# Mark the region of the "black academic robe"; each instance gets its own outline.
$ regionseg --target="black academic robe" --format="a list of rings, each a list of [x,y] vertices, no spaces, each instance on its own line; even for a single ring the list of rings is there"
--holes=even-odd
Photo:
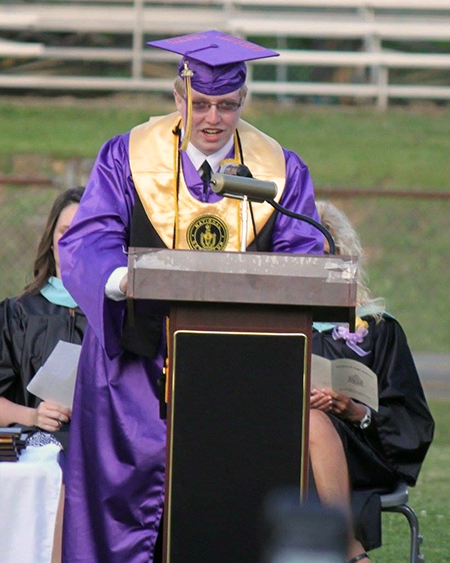
[[[23,296],[19,298],[5,299],[0,305],[0,395],[17,404],[34,408],[39,404],[40,399],[27,391],[26,387],[37,371],[47,359],[59,340],[80,344],[86,328],[86,318],[79,308],[73,309],[53,304],[40,294]],[[64,430],[54,434],[64,445],[67,441]]]
[[[324,332],[313,332],[312,352],[330,359],[341,358],[350,358],[366,365],[378,375],[379,408],[377,412],[372,411],[372,422],[368,429],[362,431],[358,426],[329,415],[344,444],[354,496],[354,505],[357,533],[366,550],[381,546],[381,510],[379,499],[373,492],[390,492],[401,479],[411,486],[415,485],[423,461],[433,438],[434,422],[428,407],[417,371],[404,332],[398,322],[387,314],[377,323],[373,316],[362,317],[368,324],[368,334],[358,346],[369,353],[365,356],[360,356],[349,348],[344,339],[333,340],[332,330]]]

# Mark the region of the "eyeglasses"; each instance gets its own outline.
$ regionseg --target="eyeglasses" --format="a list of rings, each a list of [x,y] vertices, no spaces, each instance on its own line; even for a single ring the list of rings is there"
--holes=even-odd
[[[216,103],[212,103],[208,101],[204,100],[198,100],[192,102],[192,108],[195,113],[206,113],[210,110],[211,106],[216,106],[218,113],[232,113],[237,111],[241,107],[242,103],[228,100],[221,101]]]

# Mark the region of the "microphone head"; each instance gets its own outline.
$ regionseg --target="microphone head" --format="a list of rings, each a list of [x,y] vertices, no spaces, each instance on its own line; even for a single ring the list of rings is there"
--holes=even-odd
[[[219,171],[220,174],[226,174],[234,176],[253,178],[252,174],[250,170],[247,166],[243,164],[239,165],[232,163],[227,163],[221,167]]]
[[[238,166],[238,167],[236,175],[242,177],[254,178],[250,170],[246,165],[242,164]]]
[[[247,177],[241,177],[229,174],[216,173],[211,176],[211,188],[215,193],[223,196],[240,198],[247,197],[250,201],[261,202],[274,199],[277,193],[277,186],[275,182],[265,181]]]

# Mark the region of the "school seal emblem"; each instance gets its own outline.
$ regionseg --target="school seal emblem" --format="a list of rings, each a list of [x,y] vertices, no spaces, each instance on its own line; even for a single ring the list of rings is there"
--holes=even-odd
[[[190,249],[195,250],[222,250],[226,248],[229,236],[229,232],[226,223],[220,217],[213,215],[203,215],[194,220],[189,226],[187,230],[187,242]]]

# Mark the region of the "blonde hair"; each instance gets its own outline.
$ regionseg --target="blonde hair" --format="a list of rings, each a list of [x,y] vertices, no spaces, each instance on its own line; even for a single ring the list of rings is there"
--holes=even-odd
[[[366,262],[366,257],[358,235],[346,215],[333,204],[327,201],[315,201],[321,224],[330,232],[335,242],[337,253],[344,255],[354,256],[358,258],[357,299],[357,304],[374,310],[373,316],[380,318],[382,313],[385,309],[384,299],[380,298],[374,299],[368,286],[368,276],[365,268]]]
[[[174,83],[174,88],[177,93],[177,94],[183,98],[186,96],[186,90],[185,83],[183,78],[179,76],[177,76]],[[238,91],[240,96],[241,101],[244,100],[247,94],[248,90],[247,84],[243,84],[239,89]]]

